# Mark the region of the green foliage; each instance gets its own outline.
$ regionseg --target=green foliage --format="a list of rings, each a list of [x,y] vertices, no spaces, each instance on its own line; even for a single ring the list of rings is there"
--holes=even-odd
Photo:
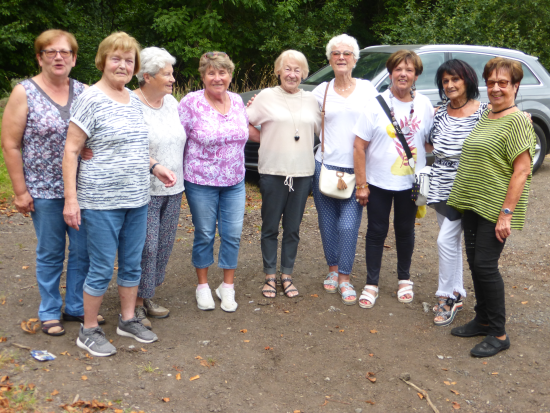
[[[459,44],[473,44],[516,49],[539,57],[542,63],[548,67],[550,63],[550,48],[547,40],[550,35],[550,27],[548,23],[550,16],[550,0],[441,0],[417,2],[413,0],[409,0],[405,3],[400,3],[399,7],[392,1],[388,2],[387,8],[388,14],[384,19],[380,19],[374,29],[384,44],[436,44],[440,43]]]

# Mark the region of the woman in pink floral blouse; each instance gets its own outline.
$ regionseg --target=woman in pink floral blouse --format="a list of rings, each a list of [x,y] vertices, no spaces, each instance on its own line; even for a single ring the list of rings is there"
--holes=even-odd
[[[184,175],[186,194],[195,228],[192,258],[198,277],[196,296],[198,308],[202,310],[214,310],[215,304],[207,281],[208,269],[214,262],[213,249],[217,222],[221,243],[218,256],[218,266],[224,270],[224,280],[215,291],[220,300],[223,311],[232,312],[237,309],[233,280],[237,263],[245,207],[244,166],[244,146],[249,136],[248,119],[242,99],[239,95],[226,91],[232,79],[234,64],[225,52],[207,52],[200,59],[199,70],[205,89],[187,94],[181,101],[178,107],[179,116],[187,135],[187,140],[184,158]]]

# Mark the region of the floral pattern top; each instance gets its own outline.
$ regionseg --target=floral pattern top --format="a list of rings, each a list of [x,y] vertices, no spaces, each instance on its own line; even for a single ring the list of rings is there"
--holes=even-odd
[[[69,99],[65,106],[57,105],[31,78],[20,82],[26,92],[28,110],[27,121],[22,140],[22,153],[24,177],[28,192],[33,198],[54,199],[64,198],[64,190],[62,168],[62,162],[70,115],[70,109],[72,105],[85,89],[84,84],[70,78]]]
[[[230,98],[231,106],[229,112],[224,116],[209,105],[204,95],[204,89],[186,95],[181,101],[178,107],[179,117],[187,135],[187,140],[184,158],[184,179],[190,182],[201,185],[224,187],[235,185],[243,180],[245,172],[244,163],[244,147],[249,135],[248,128],[248,118],[242,98],[238,94],[227,92]]]

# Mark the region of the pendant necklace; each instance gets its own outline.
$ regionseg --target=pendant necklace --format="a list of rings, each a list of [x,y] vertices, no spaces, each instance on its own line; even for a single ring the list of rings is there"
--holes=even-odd
[[[515,103],[514,105],[513,105],[509,107],[496,112],[493,110],[490,111],[494,114],[497,114],[505,111],[509,109],[513,108],[517,106]]]
[[[293,114],[287,101],[286,97],[284,93],[288,93],[281,87],[283,91],[283,96],[284,99],[288,109],[291,115],[295,130],[295,134],[294,138],[296,142],[300,139],[299,132],[298,128],[295,123]],[[298,123],[298,127],[299,126],[301,122],[301,112],[302,108],[303,94],[301,90],[300,91],[301,97],[300,114],[300,118]]]
[[[411,96],[413,99],[410,106],[410,111],[408,120],[406,119],[405,118],[406,125],[401,128],[400,128],[403,135],[408,135],[411,131],[410,125],[414,112],[414,98],[412,90],[411,92]],[[395,114],[393,104],[393,99],[394,97],[390,89],[389,98],[390,96],[390,111],[392,118],[392,122],[395,128],[399,128],[399,125],[395,117]]]
[[[163,104],[164,97],[163,99],[162,97],[161,103],[159,107],[155,107],[149,103],[147,99],[143,93],[140,87],[139,89],[141,94],[145,100],[148,106],[149,106],[154,109],[158,110],[158,109],[162,108]]]
[[[223,115],[221,116],[227,116],[227,113],[223,113],[225,112],[225,102],[224,100],[223,107],[223,111],[219,109],[219,108],[216,103],[214,99],[212,99],[206,91],[206,89],[205,88],[205,93],[211,100],[214,104],[214,105],[219,113]]]

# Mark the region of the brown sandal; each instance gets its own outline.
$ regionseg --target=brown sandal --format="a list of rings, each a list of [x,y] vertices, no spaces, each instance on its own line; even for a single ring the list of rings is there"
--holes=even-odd
[[[65,334],[65,331],[62,324],[59,322],[55,322],[53,323],[49,323],[47,324],[41,323],[41,328],[44,333],[51,336],[60,336]],[[52,333],[54,332],[50,333],[49,330],[54,327],[61,327],[62,330],[58,332]]]

